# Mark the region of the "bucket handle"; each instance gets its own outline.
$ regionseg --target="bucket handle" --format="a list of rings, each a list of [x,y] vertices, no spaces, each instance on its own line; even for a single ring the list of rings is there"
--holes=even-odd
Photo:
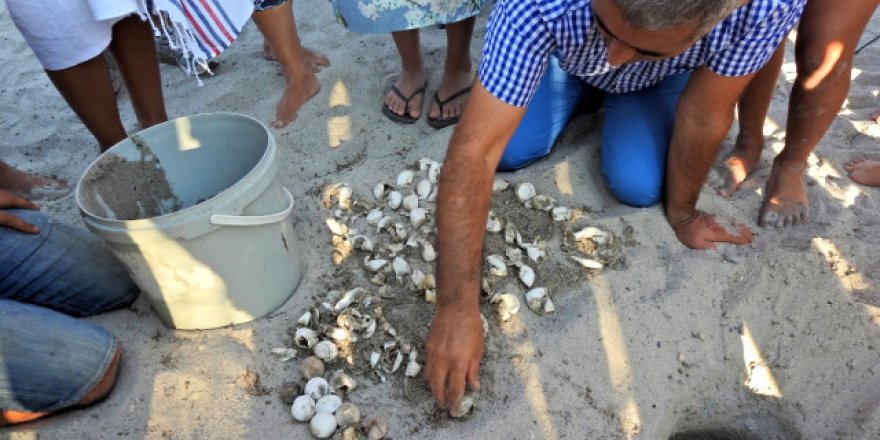
[[[286,187],[282,186],[285,196],[288,201],[288,205],[286,209],[277,213],[257,216],[241,216],[217,214],[212,215],[209,220],[211,224],[215,225],[230,226],[254,226],[265,225],[279,222],[288,217],[292,210],[294,202],[293,196]]]

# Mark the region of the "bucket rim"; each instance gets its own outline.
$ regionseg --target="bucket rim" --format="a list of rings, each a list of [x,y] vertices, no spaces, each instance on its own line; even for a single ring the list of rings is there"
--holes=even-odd
[[[274,137],[268,127],[259,120],[251,116],[241,113],[221,111],[202,113],[177,117],[133,133],[103,152],[90,163],[77,182],[75,193],[75,200],[78,208],[84,217],[90,221],[103,223],[107,225],[126,225],[130,228],[141,225],[149,229],[155,228],[155,223],[173,222],[177,217],[188,217],[192,214],[197,214],[211,202],[222,204],[223,199],[233,200],[230,195],[239,191],[251,180],[258,171],[269,167],[274,163],[277,148],[274,141]],[[149,131],[161,129],[182,119],[201,119],[217,116],[239,118],[256,124],[263,129],[267,136],[267,141],[265,151],[255,165],[235,182],[206,200],[179,210],[157,216],[125,220],[113,219],[98,215],[85,208],[82,200],[83,196],[83,180],[94,168],[96,164],[106,157],[115,149],[126,142],[131,142],[132,136]]]

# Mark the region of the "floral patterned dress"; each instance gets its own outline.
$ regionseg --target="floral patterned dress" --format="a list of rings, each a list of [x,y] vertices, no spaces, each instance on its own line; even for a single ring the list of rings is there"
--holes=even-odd
[[[434,25],[454,23],[479,14],[481,8],[490,4],[491,0],[330,0],[334,6],[337,19],[344,26],[354,32],[365,33],[383,33],[420,28]]]

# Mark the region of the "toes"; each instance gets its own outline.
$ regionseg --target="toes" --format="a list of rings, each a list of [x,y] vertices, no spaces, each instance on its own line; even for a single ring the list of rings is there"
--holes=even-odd
[[[778,213],[773,211],[767,211],[762,214],[759,218],[759,225],[763,227],[779,227],[780,217]]]

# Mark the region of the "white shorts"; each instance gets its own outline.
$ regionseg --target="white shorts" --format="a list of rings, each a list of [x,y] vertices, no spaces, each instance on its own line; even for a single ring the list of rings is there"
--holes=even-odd
[[[135,0],[6,0],[8,10],[13,21],[43,66],[47,70],[62,70],[84,62],[97,56],[108,47],[111,40],[113,24],[138,10]]]

